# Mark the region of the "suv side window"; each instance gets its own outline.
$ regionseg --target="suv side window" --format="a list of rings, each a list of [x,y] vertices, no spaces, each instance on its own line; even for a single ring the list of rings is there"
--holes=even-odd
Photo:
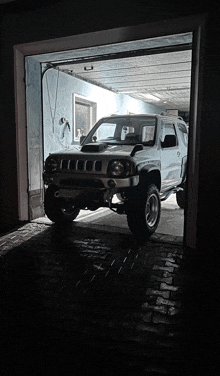
[[[172,146],[176,146],[177,144],[177,137],[175,127],[173,123],[166,121],[162,121],[163,133],[163,138],[164,140],[167,135],[175,135],[176,137],[176,144]]]
[[[188,139],[188,133],[186,128],[183,124],[179,123],[177,123],[178,128],[180,132],[179,132],[181,136],[181,138],[185,146],[186,145],[187,147]]]

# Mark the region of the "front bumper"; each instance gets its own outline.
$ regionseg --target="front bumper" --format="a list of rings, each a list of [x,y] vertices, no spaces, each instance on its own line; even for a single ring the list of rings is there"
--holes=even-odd
[[[44,183],[47,185],[54,184],[59,188],[79,190],[84,189],[110,189],[114,188],[118,189],[123,188],[137,186],[139,182],[139,176],[137,175],[125,178],[111,178],[98,175],[81,174],[79,175],[68,173],[62,173],[48,174],[44,172],[43,175]]]

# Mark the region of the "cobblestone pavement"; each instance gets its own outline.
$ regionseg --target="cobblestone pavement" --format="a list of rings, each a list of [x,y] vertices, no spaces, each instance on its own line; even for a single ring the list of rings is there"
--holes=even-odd
[[[185,314],[192,301],[186,291],[192,280],[192,275],[187,275],[184,266],[183,247],[179,244],[159,243],[156,239],[141,244],[131,235],[116,232],[108,233],[72,224],[64,228],[44,224],[30,223],[0,238],[0,299],[1,358],[0,375],[24,375],[113,375],[141,376],[148,375],[201,375],[200,366],[208,367],[211,372],[206,375],[214,375],[214,369],[203,356],[203,347],[197,345],[201,337],[196,320],[190,321],[193,313]]]

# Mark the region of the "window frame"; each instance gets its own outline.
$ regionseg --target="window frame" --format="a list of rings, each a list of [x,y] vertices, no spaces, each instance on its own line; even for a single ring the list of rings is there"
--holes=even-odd
[[[165,136],[166,136],[165,131],[165,125],[167,124],[171,124],[173,126],[176,138],[176,145],[169,148],[173,148],[178,147],[179,143],[179,142],[176,126],[177,126],[175,122],[171,121],[170,121],[167,119],[162,119],[161,125],[162,127],[162,137],[161,142],[164,142]],[[162,149],[167,149],[166,147]]]
[[[75,113],[76,115],[76,105],[77,103],[80,104],[87,106],[90,108],[90,120],[89,129],[87,133],[88,134],[96,122],[97,114],[97,103],[92,101],[87,98],[80,95],[74,94],[73,95],[72,114],[73,118],[72,119],[73,128],[72,126],[72,144],[79,143],[80,139],[80,138],[76,136],[77,132],[76,131],[76,118]]]
[[[181,139],[182,137],[182,141],[187,148],[188,144],[188,131],[187,126],[180,122],[177,122],[178,133],[179,131],[180,135]],[[184,129],[185,127],[185,132],[182,131],[179,126],[183,127]],[[187,142],[184,136],[185,133],[187,136]]]

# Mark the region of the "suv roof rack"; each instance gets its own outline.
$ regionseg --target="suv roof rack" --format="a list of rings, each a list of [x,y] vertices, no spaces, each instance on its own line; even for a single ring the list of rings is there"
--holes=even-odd
[[[177,115],[172,114],[164,112],[161,112],[160,115],[164,116],[173,117],[181,120],[184,121],[182,117]]]

